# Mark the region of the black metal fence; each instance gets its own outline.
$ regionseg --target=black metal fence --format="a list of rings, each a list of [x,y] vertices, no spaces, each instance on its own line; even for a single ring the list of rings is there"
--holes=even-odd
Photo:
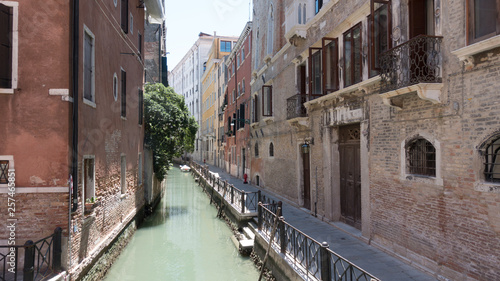
[[[62,250],[61,246],[62,230],[59,226],[51,235],[34,242],[30,239],[23,245],[0,245],[0,281],[22,280],[26,281],[41,280],[61,270],[61,258]],[[21,260],[21,255],[23,255]]]
[[[223,197],[226,202],[231,204],[238,211],[243,214],[256,213],[258,210],[258,204],[260,200],[261,196],[260,191],[250,192],[245,191],[237,188],[233,185],[228,183],[227,181],[215,176],[214,174],[210,172],[207,166],[203,166],[195,162],[191,162],[191,167],[197,171],[213,188],[215,190]]]
[[[381,87],[380,92],[383,93],[420,83],[442,83],[441,70],[442,65],[441,60],[441,47],[442,37],[438,36],[419,35],[385,52],[380,55],[381,79]]]
[[[320,243],[286,222],[283,216],[279,216],[278,224],[273,243],[275,247],[292,263],[304,273],[308,279],[312,277],[317,280],[349,281],[354,280],[376,281],[380,280],[331,250],[326,242]],[[276,213],[271,210],[262,204],[259,204],[258,219],[258,229],[269,242]]]

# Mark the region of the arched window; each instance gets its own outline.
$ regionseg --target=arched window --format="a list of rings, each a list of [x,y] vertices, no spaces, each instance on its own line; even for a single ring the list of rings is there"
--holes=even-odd
[[[273,34],[274,26],[274,16],[273,5],[271,5],[269,13],[268,23],[267,42],[267,54],[272,54],[273,50],[273,44],[274,38]]]
[[[255,143],[254,149],[255,157],[259,157],[258,143]]]
[[[299,3],[298,10],[298,24],[302,24],[302,4]]]
[[[436,150],[432,143],[423,138],[419,137],[408,142],[406,148],[406,152],[407,172],[410,174],[428,176],[436,177]]]
[[[269,155],[270,157],[274,157],[274,146],[272,142],[271,142],[269,146]]]
[[[500,182],[500,136],[487,145],[485,152],[484,165],[484,170],[485,180],[491,182]]]

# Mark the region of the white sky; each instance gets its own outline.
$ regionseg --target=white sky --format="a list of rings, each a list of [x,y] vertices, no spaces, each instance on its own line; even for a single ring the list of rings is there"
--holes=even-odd
[[[213,35],[215,30],[219,36],[239,36],[249,19],[249,6],[250,0],[193,0],[189,1],[175,0],[166,0],[167,53],[169,52],[167,57],[168,69],[172,70],[183,57],[198,38],[198,34],[202,32]]]

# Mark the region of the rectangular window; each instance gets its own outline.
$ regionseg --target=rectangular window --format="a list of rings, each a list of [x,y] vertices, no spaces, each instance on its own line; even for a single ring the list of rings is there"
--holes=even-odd
[[[344,34],[344,87],[347,87],[357,83],[361,82],[362,78],[362,56],[361,27],[361,23],[359,23]]]
[[[317,14],[321,9],[323,5],[323,0],[315,0],[315,14]]]
[[[143,124],[143,90],[139,90],[138,95],[139,100],[138,103],[138,124],[141,125]]]
[[[128,15],[129,17],[128,6],[128,0],[121,0],[121,28],[123,32],[127,34],[129,29],[129,20]]]
[[[121,155],[121,194],[126,194],[127,190],[126,170],[126,157],[125,155]]]
[[[220,51],[223,52],[231,52],[231,48],[232,46],[231,41],[221,41],[220,46]]]
[[[322,95],[322,69],[321,62],[322,64],[321,52],[321,48],[309,48],[309,66],[310,88],[310,94],[314,96],[318,96]]]
[[[233,89],[232,96],[233,104],[236,100],[236,96],[235,89]]]
[[[243,62],[245,58],[245,52],[244,47],[242,47],[241,52],[241,62]]]
[[[17,16],[18,12],[18,2],[8,2],[4,4],[0,4],[0,82],[0,93],[12,93],[17,87],[17,71],[18,67],[17,58],[17,52],[18,20]]]
[[[142,36],[139,32],[138,34],[138,50],[139,58],[142,58]]]
[[[272,86],[266,86],[266,85],[262,87],[262,115],[265,116],[272,116],[273,112],[272,111]]]
[[[84,164],[83,170],[84,174],[83,176],[84,196],[84,202],[87,203],[94,202],[95,200],[95,163],[94,156],[84,156],[84,160],[83,158]]]
[[[244,128],[245,124],[245,105],[243,102],[241,105],[240,103],[239,116],[238,118],[239,128]]]
[[[242,96],[245,92],[245,79],[243,79],[242,82],[242,87],[241,94]]]
[[[390,49],[392,44],[391,36],[390,33],[392,29],[391,26],[392,21],[391,18],[391,2],[384,0],[371,0],[371,14],[369,17],[370,49],[370,76],[377,75],[380,69],[379,62],[379,58],[380,54]]]
[[[122,68],[121,73],[121,117],[126,117],[126,73]]]
[[[255,95],[252,101],[253,102],[252,109],[252,123],[258,122],[259,121],[258,108],[258,97],[259,96]]]
[[[83,60],[84,64],[83,66],[84,70],[83,77],[83,87],[84,99],[91,102],[91,103],[95,103],[95,93],[94,89],[95,77],[95,40],[94,36],[90,30],[85,26],[84,29],[84,47]]]
[[[9,164],[9,160],[0,160],[0,184],[8,184],[8,176]]]
[[[467,4],[468,28],[468,42],[470,45],[494,36],[500,34],[500,18],[499,14],[500,8],[500,0],[468,0]]]
[[[322,42],[323,48],[323,65],[324,79],[323,83],[324,95],[335,91],[339,89],[338,56],[338,39],[328,38],[323,38]]]

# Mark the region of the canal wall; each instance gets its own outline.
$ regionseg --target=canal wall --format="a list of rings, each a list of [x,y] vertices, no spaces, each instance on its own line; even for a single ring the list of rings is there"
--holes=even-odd
[[[196,169],[192,168],[193,173],[199,180],[199,184],[206,192],[210,197],[213,202],[219,207],[222,203],[225,205],[224,209],[224,213],[226,217],[230,219],[230,221],[237,225],[238,228],[242,227],[247,226],[249,222],[253,220],[253,216],[251,215],[241,213],[237,210],[230,204],[225,201],[222,195],[221,195],[215,190],[213,185],[209,183],[207,179],[202,176]]]
[[[145,208],[143,207],[130,213],[124,220],[124,222],[117,226],[108,237],[106,237],[103,241],[81,264],[81,272],[75,280],[80,281],[102,280],[113,263],[127,245],[145,216]]]

